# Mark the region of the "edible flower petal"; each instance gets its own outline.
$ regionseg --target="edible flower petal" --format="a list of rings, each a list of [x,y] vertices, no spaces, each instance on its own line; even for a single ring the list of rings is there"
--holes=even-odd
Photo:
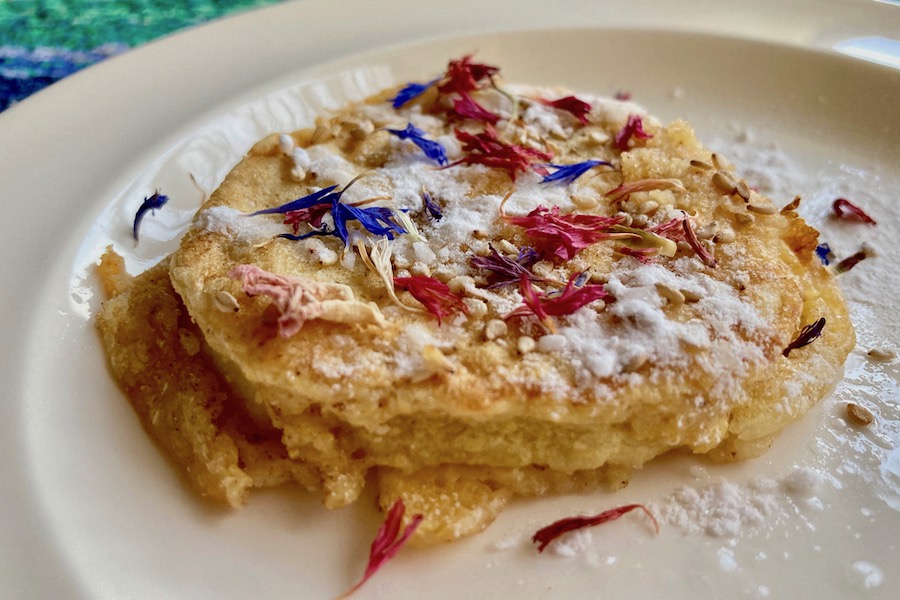
[[[401,235],[407,233],[405,229],[392,221],[395,213],[388,207],[373,207],[363,208],[341,203],[336,200],[333,206],[332,213],[334,217],[335,227],[345,245],[349,242],[346,226],[346,221],[357,220],[368,232],[378,236],[385,236],[389,239],[393,239],[395,234]]]
[[[619,151],[624,151],[628,150],[628,142],[632,139],[649,139],[653,136],[643,130],[642,119],[639,115],[631,114],[628,118],[626,123],[620,131],[616,133],[614,140],[614,144]]]
[[[685,239],[694,251],[698,258],[707,266],[713,268],[717,267],[717,261],[699,241],[692,227],[688,218],[683,218],[682,225]]]
[[[677,244],[672,240],[656,234],[651,231],[619,225],[615,225],[610,228],[611,238],[620,240],[628,246],[637,249],[646,249],[663,256],[672,257],[677,251]]]
[[[644,179],[631,182],[624,183],[605,194],[606,198],[613,202],[621,200],[629,196],[633,193],[656,190],[671,190],[675,191],[686,192],[684,186],[680,180],[676,179]]]
[[[488,271],[491,282],[485,288],[492,289],[511,284],[518,283],[521,277],[525,276],[532,281],[548,281],[534,274],[530,269],[531,265],[538,259],[537,254],[530,248],[523,249],[515,260],[501,254],[490,243],[489,247],[491,256],[471,256],[470,263],[473,267]]]
[[[532,542],[538,544],[538,552],[542,552],[551,542],[568,532],[605,523],[617,519],[635,509],[641,509],[651,520],[658,535],[659,525],[652,513],[643,504],[631,504],[613,508],[593,516],[571,517],[559,520],[537,531],[532,538]]]
[[[398,109],[415,98],[421,95],[429,88],[438,82],[440,78],[436,78],[426,83],[418,83],[412,82],[403,87],[392,100],[392,105],[394,109]]]
[[[834,267],[835,273],[839,275],[850,270],[863,260],[869,256],[869,251],[863,248],[852,255],[839,261]]]
[[[823,264],[827,266],[834,259],[834,255],[830,247],[827,243],[823,243],[816,247],[815,252],[818,257]]]
[[[438,89],[443,94],[455,93],[464,94],[479,89],[480,82],[500,72],[499,68],[479,63],[472,63],[470,54],[458,60],[450,61],[446,72]]]
[[[385,325],[384,317],[374,305],[355,300],[352,290],[344,284],[318,282],[304,278],[279,275],[265,271],[255,265],[241,264],[233,268],[228,274],[228,278],[241,280],[243,291],[250,296],[263,295],[271,299],[280,314],[277,322],[279,335],[284,338],[290,337],[298,332],[307,321],[319,318],[347,323],[351,322],[368,324]]]
[[[397,288],[406,290],[432,314],[437,317],[439,326],[444,317],[451,315],[458,311],[468,314],[468,310],[460,298],[454,294],[446,284],[429,276],[411,276],[409,277],[394,277],[393,282]]]
[[[539,101],[548,106],[571,113],[577,120],[584,124],[590,123],[588,117],[591,110],[591,105],[581,100],[574,96],[566,96],[566,97],[551,101],[543,99]]]
[[[609,162],[598,160],[589,160],[569,165],[547,164],[542,166],[556,169],[555,173],[549,173],[544,176],[541,183],[560,183],[566,185],[573,183],[574,181],[589,170],[599,165],[612,166]]]
[[[433,200],[430,194],[423,188],[422,193],[423,204],[426,210],[431,217],[436,220],[440,220],[442,217],[442,212],[440,208]]]
[[[405,229],[393,221],[394,213],[389,207],[362,207],[345,204],[340,201],[341,193],[348,188],[349,184],[342,191],[331,193],[317,200],[318,204],[329,200],[330,204],[330,212],[334,226],[332,230],[324,227],[302,235],[282,234],[278,237],[295,241],[304,239],[314,236],[337,236],[347,246],[349,242],[349,234],[347,225],[348,221],[358,221],[366,231],[377,236],[385,236],[389,239],[393,239],[395,234],[401,235],[407,233]],[[267,209],[271,212],[280,212],[281,206],[276,209]]]
[[[871,225],[877,225],[876,221],[873,219],[860,208],[852,203],[848,200],[843,198],[837,198],[832,205],[833,212],[838,218],[845,219],[855,219]]]
[[[365,241],[361,239],[355,240],[355,245],[363,262],[368,269],[374,273],[383,281],[388,295],[395,304],[406,310],[415,312],[422,309],[411,307],[403,303],[396,294],[393,273],[393,267],[391,262],[392,250],[388,238],[382,237],[372,245],[371,253],[367,251]]]
[[[139,228],[142,221],[147,212],[150,211],[155,215],[155,210],[163,207],[169,200],[168,196],[161,194],[157,189],[151,196],[145,197],[135,216],[133,224],[133,236],[136,242],[139,238]]]
[[[276,207],[260,210],[249,214],[248,216],[256,216],[266,214],[283,214],[308,209],[316,206],[329,204],[332,200],[331,194],[338,186],[334,185],[322,189],[303,197],[297,199]],[[339,196],[341,192],[335,192]]]
[[[499,139],[496,130],[488,123],[482,133],[474,134],[455,129],[455,135],[463,145],[462,150],[467,156],[449,166],[460,164],[480,164],[490,167],[506,170],[512,180],[515,180],[517,173],[526,172],[531,164],[537,162],[546,162],[552,160],[552,154],[535,149],[507,143]]]
[[[471,94],[463,93],[457,98],[453,100],[453,107],[450,113],[461,118],[473,120],[491,124],[495,124],[500,120],[500,116],[487,110],[472,98]]]
[[[651,262],[651,258],[656,254],[656,250],[652,248],[634,248],[626,246],[621,246],[614,248],[614,251],[623,255],[630,256],[637,259],[642,264],[648,264]]]
[[[411,218],[406,210],[397,209],[393,209],[392,212],[394,219],[406,232],[409,237],[415,241],[423,242],[427,241],[420,233],[415,223]]]
[[[788,357],[791,351],[805,346],[816,340],[821,335],[827,320],[823,317],[813,323],[808,325],[803,328],[797,338],[790,343],[783,351],[783,356]]]
[[[387,131],[393,134],[402,140],[408,139],[417,145],[424,153],[427,157],[442,166],[447,165],[448,161],[444,147],[436,141],[430,140],[425,137],[427,134],[410,123],[403,130],[387,129]]]
[[[292,226],[295,235],[298,233],[300,224],[307,224],[316,229],[322,228],[322,220],[324,216],[330,212],[331,208],[330,204],[320,204],[307,208],[285,212],[284,215],[284,224]]]
[[[571,275],[564,289],[555,295],[548,295],[534,288],[527,273],[523,273],[520,277],[520,292],[523,297],[524,304],[518,307],[506,315],[505,319],[534,316],[548,329],[552,332],[556,332],[555,323],[551,317],[571,314],[580,308],[596,300],[612,298],[602,285],[577,285],[583,274],[575,273]]]
[[[371,545],[368,563],[363,576],[359,582],[339,597],[345,599],[356,591],[389,560],[394,556],[413,534],[423,519],[423,515],[419,514],[413,516],[401,533],[400,529],[405,511],[405,506],[402,499],[398,498],[389,511],[385,520],[379,528]]]
[[[552,255],[562,260],[571,260],[579,250],[610,237],[610,228],[621,223],[621,217],[607,217],[591,215],[573,214],[560,215],[560,210],[558,206],[550,208],[539,206],[523,217],[502,216],[508,223],[522,227],[539,253]]]

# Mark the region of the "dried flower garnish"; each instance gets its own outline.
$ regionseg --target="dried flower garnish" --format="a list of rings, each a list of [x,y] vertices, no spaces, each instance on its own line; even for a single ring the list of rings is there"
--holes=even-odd
[[[841,274],[850,270],[860,262],[868,257],[870,253],[864,248],[848,257],[843,259],[834,266],[834,270],[836,274]]]
[[[608,166],[612,166],[610,162],[599,160],[589,160],[569,165],[561,165],[549,163],[541,166],[548,168],[552,168],[557,170],[555,172],[546,174],[540,183],[558,183],[568,185],[572,183],[582,175],[594,167],[602,165]]]
[[[462,150],[467,156],[449,166],[454,166],[458,164],[480,164],[490,167],[506,170],[512,180],[515,180],[517,173],[526,172],[531,164],[537,162],[547,162],[552,160],[552,154],[532,148],[510,144],[500,140],[495,129],[488,123],[482,133],[474,134],[455,129],[456,136],[463,144]]]
[[[649,264],[653,256],[658,253],[652,248],[634,248],[626,246],[614,247],[614,251],[623,255],[630,256],[637,259],[642,264]]]
[[[406,232],[409,237],[415,241],[425,242],[426,240],[420,233],[415,223],[409,215],[406,209],[393,209],[392,212],[394,219]]]
[[[632,113],[628,118],[626,123],[621,130],[616,133],[614,139],[614,144],[619,151],[624,151],[628,150],[628,142],[632,139],[649,139],[653,136],[643,130],[642,118],[638,115]]]
[[[699,259],[707,266],[714,269],[717,265],[716,260],[700,242],[695,234],[688,218],[684,218],[682,224],[684,235],[687,242],[691,247]]]
[[[658,535],[659,529],[659,524],[651,512],[643,504],[631,504],[613,508],[593,516],[572,517],[559,520],[537,531],[532,538],[532,542],[538,544],[538,551],[542,552],[551,542],[568,532],[605,523],[617,519],[635,509],[641,509],[651,520]]]
[[[455,116],[464,119],[469,119],[494,125],[500,120],[500,116],[486,109],[476,101],[467,93],[462,93],[458,98],[454,99],[452,108],[449,112],[451,116]]]
[[[248,216],[255,216],[267,214],[283,214],[305,210],[318,206],[331,204],[331,197],[332,193],[336,194],[339,198],[343,191],[335,192],[338,186],[334,185],[322,189],[308,195],[289,202],[276,207],[260,210],[249,214]],[[351,181],[344,189],[350,186],[353,182]]]
[[[499,68],[479,63],[471,63],[472,56],[468,55],[458,60],[450,61],[446,72],[438,88],[441,93],[446,94],[455,93],[464,94],[479,89],[482,81],[491,77],[499,72]]]
[[[425,137],[427,134],[410,123],[403,130],[389,129],[386,130],[402,140],[408,139],[418,146],[428,158],[443,166],[447,165],[448,161],[444,147],[436,141],[430,140]]]
[[[596,285],[592,284],[584,285],[579,273],[574,273],[570,277],[564,289],[558,293],[550,295],[534,288],[528,275],[522,274],[519,282],[524,304],[518,307],[506,315],[503,319],[535,317],[551,332],[556,332],[555,321],[550,317],[569,315],[584,306],[596,300],[605,300],[611,297],[602,285]],[[576,285],[580,279],[583,285]]]
[[[816,247],[815,252],[818,257],[823,264],[827,266],[835,257],[830,247],[827,243],[823,243]]]
[[[624,183],[605,194],[606,198],[613,202],[621,200],[627,197],[632,193],[656,190],[670,190],[686,192],[684,186],[680,180],[674,179],[645,179]]]
[[[860,208],[855,205],[848,200],[843,198],[837,198],[832,205],[833,212],[838,218],[845,219],[856,219],[868,224],[877,225],[876,221],[873,219]]]
[[[421,95],[428,89],[439,81],[440,77],[425,83],[418,83],[412,82],[403,87],[392,100],[392,104],[393,108],[398,109],[407,103]]]
[[[303,224],[307,224],[316,229],[322,228],[322,220],[331,210],[331,204],[319,204],[308,208],[290,211],[284,213],[284,224],[292,226],[294,234],[299,233],[299,226]]]
[[[442,212],[440,208],[433,200],[430,194],[423,188],[422,193],[423,204],[426,210],[431,217],[436,220],[440,220],[442,217]]]
[[[621,101],[630,101],[632,98],[632,93],[628,91],[617,91],[614,95],[614,99]]]
[[[405,506],[402,499],[398,498],[390,509],[386,518],[378,530],[370,548],[369,560],[363,576],[359,582],[342,594],[339,598],[347,598],[357,590],[388,561],[392,558],[409,539],[424,518],[421,514],[414,515],[401,533],[400,529],[405,511]]]
[[[537,261],[538,255],[530,248],[524,248],[515,260],[499,253],[491,243],[489,247],[491,256],[481,256],[475,255],[470,258],[470,263],[473,267],[489,271],[489,284],[486,288],[491,289],[519,282],[522,276],[528,277],[532,281],[547,281],[547,279],[534,274],[529,268]]]
[[[808,345],[820,337],[827,320],[823,317],[811,324],[804,327],[796,339],[791,342],[783,351],[783,356],[788,357],[791,351]]]
[[[247,216],[267,214],[286,214],[284,223],[293,225],[295,233],[303,218],[309,218],[309,225],[322,227],[305,234],[283,234],[277,237],[293,240],[300,240],[315,236],[337,236],[347,247],[349,238],[347,223],[354,220],[359,222],[368,232],[378,236],[385,236],[392,240],[394,235],[408,233],[405,229],[393,221],[394,213],[387,207],[364,207],[345,204],[341,202],[341,195],[359,178],[356,178],[336,192],[337,186],[331,186],[277,207],[257,211]],[[330,212],[334,229],[322,225],[322,218]]]
[[[365,241],[361,239],[355,240],[355,245],[365,266],[383,281],[388,295],[395,304],[409,311],[418,311],[422,309],[408,306],[402,302],[396,294],[394,284],[393,267],[391,262],[392,250],[387,237],[382,237],[372,245],[371,253],[367,251]]]
[[[646,251],[642,253],[649,254],[647,251],[664,256],[669,257],[674,256],[677,250],[677,244],[672,240],[652,232],[652,231],[619,225],[615,225],[610,228],[610,238],[620,240],[629,247]]]
[[[621,222],[622,218],[579,214],[569,214],[561,215],[558,205],[551,208],[539,206],[525,216],[519,217],[502,216],[508,223],[525,228],[525,232],[539,253],[555,256],[562,260],[571,260],[578,251],[599,241],[610,238],[610,229]]]
[[[394,277],[393,282],[397,288],[406,290],[432,314],[437,318],[440,326],[443,317],[451,315],[458,311],[468,314],[468,309],[459,297],[454,294],[446,284],[429,276],[411,276],[409,277]]]
[[[155,215],[155,210],[162,208],[169,200],[168,196],[161,194],[157,189],[151,196],[145,197],[141,205],[135,215],[133,226],[133,237],[137,242],[139,238],[139,228],[142,221],[148,211]]]
[[[577,120],[584,124],[589,124],[588,116],[591,110],[591,105],[581,100],[574,96],[566,96],[566,97],[551,101],[544,99],[538,100],[542,103],[548,106],[571,113]]]
[[[235,266],[228,274],[228,278],[241,280],[243,291],[251,296],[264,295],[271,299],[280,314],[277,323],[280,337],[288,338],[300,331],[306,321],[317,319],[346,323],[371,324],[383,326],[387,323],[376,305],[355,300],[352,289],[342,284],[317,282],[309,279],[279,275],[265,271],[254,265],[243,264]]]

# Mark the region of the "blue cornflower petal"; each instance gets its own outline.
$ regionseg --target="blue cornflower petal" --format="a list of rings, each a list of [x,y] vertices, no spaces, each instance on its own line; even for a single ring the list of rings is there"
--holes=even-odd
[[[139,227],[141,222],[148,211],[153,211],[155,215],[155,210],[163,207],[169,200],[168,196],[162,194],[157,190],[150,197],[145,197],[141,205],[135,215],[133,226],[133,238],[137,241],[139,237]]]
[[[553,173],[545,176],[540,183],[559,183],[567,185],[571,184],[579,177],[594,167],[601,165],[612,166],[609,162],[598,160],[589,160],[571,165],[564,165],[548,164],[543,166],[558,169]]]
[[[364,227],[369,232],[377,236],[385,236],[389,239],[394,239],[394,234],[402,235],[408,232],[390,219],[393,215],[391,209],[384,207],[378,207],[360,208],[347,205],[342,205],[344,209]]]
[[[821,261],[825,265],[829,265],[834,256],[832,251],[827,243],[824,243],[817,246],[815,250],[816,254]]]
[[[265,214],[283,214],[289,212],[303,209],[322,204],[325,204],[333,200],[329,196],[338,186],[330,186],[306,196],[292,201],[277,207],[261,210],[250,214],[249,216],[253,216]],[[341,192],[337,192],[338,198]]]
[[[424,206],[433,219],[440,220],[442,217],[442,212],[439,206],[433,202],[431,196],[428,192],[423,190],[422,195]]]
[[[441,78],[437,78],[425,83],[410,83],[400,90],[397,95],[393,98],[392,103],[393,108],[398,109],[408,102],[419,96],[423,93],[430,87],[436,83]]]
[[[427,133],[409,123],[404,130],[388,129],[386,130],[395,135],[402,140],[408,139],[417,145],[424,153],[427,157],[442,166],[447,165],[449,161],[446,156],[446,152],[443,146],[437,142],[426,138]]]

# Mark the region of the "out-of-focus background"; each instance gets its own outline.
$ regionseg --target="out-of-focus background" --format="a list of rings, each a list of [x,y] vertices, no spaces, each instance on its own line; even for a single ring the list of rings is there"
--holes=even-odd
[[[61,79],[97,62],[176,31],[245,10],[277,3],[284,0],[0,0],[0,112]]]

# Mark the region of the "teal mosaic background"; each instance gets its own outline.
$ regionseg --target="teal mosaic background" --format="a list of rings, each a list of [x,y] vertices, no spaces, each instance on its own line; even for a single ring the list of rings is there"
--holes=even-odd
[[[170,33],[236,12],[277,3],[283,0],[0,0],[0,111],[70,74],[106,58]]]

